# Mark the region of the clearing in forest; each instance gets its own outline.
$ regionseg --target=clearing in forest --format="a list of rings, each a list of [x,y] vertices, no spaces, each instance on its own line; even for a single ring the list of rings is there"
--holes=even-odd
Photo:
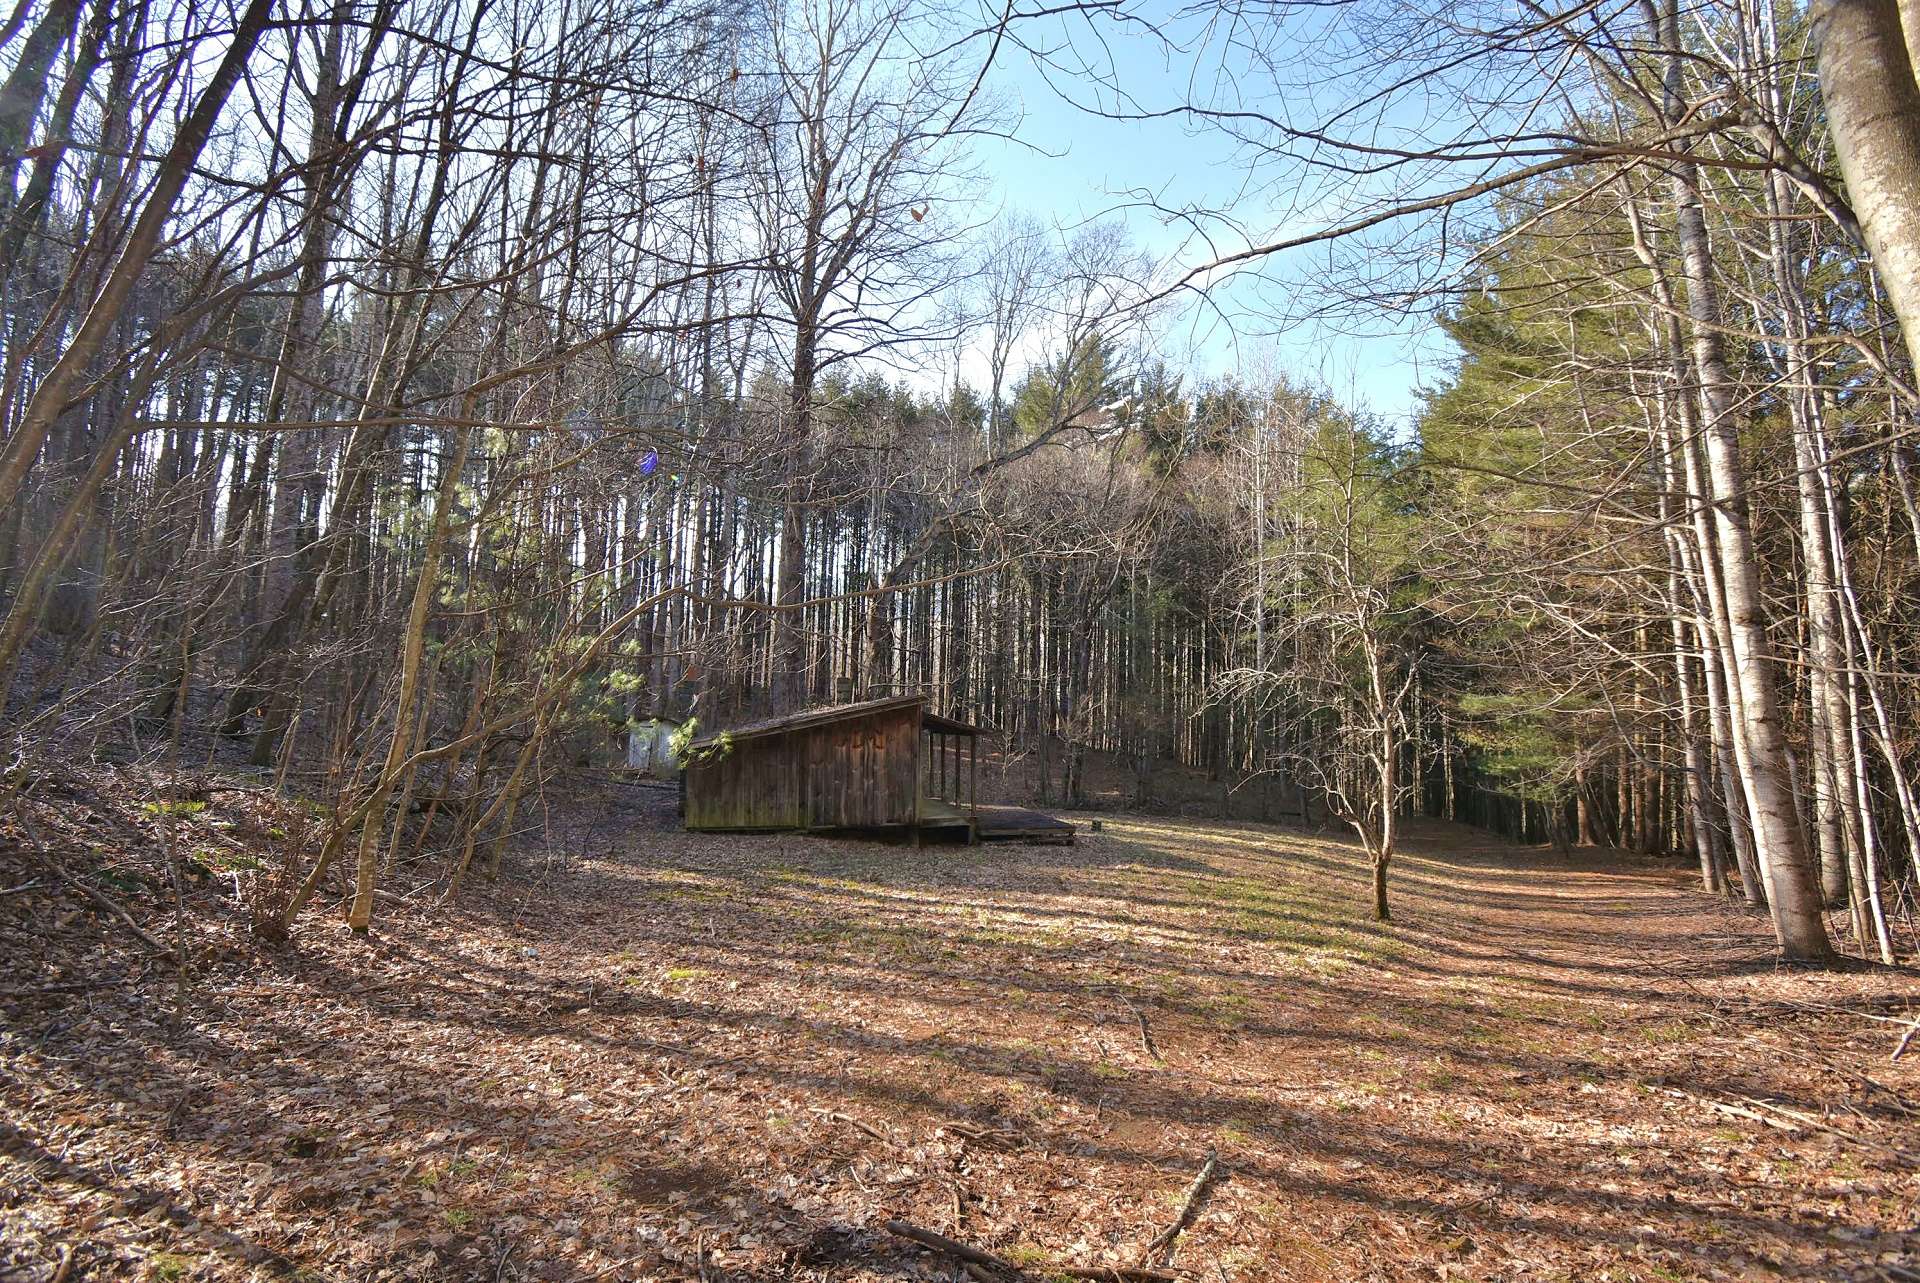
[[[0,1278],[869,1280],[962,1277],[957,1263],[885,1231],[900,1220],[973,1244],[1044,1278],[1060,1266],[1135,1265],[1175,1218],[1208,1152],[1220,1163],[1185,1228],[1153,1261],[1193,1280],[1920,1278],[1914,1221],[1920,1052],[1888,1059],[1920,990],[1908,973],[1778,971],[1765,923],[1706,899],[1671,864],[1513,848],[1447,825],[1420,826],[1395,876],[1395,923],[1369,922],[1362,859],[1338,838],[1255,825],[1116,816],[1072,847],[911,848],[800,838],[685,835],[629,814],[596,817],[448,910],[384,904],[375,939],[359,942],[316,913],[290,951],[261,951],[209,891],[193,928],[221,957],[171,1036],[172,972],[113,924],[91,922],[57,883],[0,899],[11,973],[6,991]],[[0,855],[9,888],[37,876],[18,849]]]

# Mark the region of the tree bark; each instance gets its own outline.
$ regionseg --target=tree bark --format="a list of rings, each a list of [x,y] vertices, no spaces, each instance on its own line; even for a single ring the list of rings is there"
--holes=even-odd
[[[1720,566],[1730,645],[1729,683],[1738,687],[1744,726],[1741,771],[1751,805],[1751,817],[1775,931],[1783,956],[1796,960],[1823,960],[1833,955],[1821,911],[1821,896],[1794,804],[1779,704],[1776,663],[1767,637],[1757,559],[1745,509],[1745,475],[1732,410],[1719,304],[1704,219],[1690,173],[1674,175],[1675,220],[1687,284],[1687,313],[1692,326],[1692,354],[1702,402],[1708,505]]]
[[[1879,276],[1903,331],[1909,352],[1920,364],[1920,83],[1916,83],[1916,49],[1920,49],[1920,7],[1909,3],[1905,14],[1896,0],[1815,0],[1810,11],[1827,122],[1849,197]]]
[[[374,897],[378,853],[386,808],[386,797],[415,743],[414,711],[429,614],[437,582],[439,559],[447,537],[459,484],[465,465],[472,429],[464,427],[456,431],[457,442],[440,477],[431,529],[419,566],[402,644],[398,692],[394,704],[394,723],[384,766],[374,785],[377,794],[363,821],[357,857],[355,896],[349,914],[349,929],[361,934],[369,929]],[[473,409],[470,403],[464,417],[472,418]],[[428,717],[430,710],[422,710],[420,717]]]

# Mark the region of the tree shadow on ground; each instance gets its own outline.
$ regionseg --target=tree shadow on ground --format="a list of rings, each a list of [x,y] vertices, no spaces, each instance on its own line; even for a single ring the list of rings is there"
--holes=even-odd
[[[1216,1147],[1231,1173],[1182,1240],[1182,1263],[1212,1278],[1655,1277],[1838,1277],[1869,1256],[1898,1261],[1917,1246],[1898,1209],[1916,1192],[1911,1167],[1809,1127],[1788,1132],[1710,1108],[1738,1093],[1882,1142],[1908,1122],[1896,1103],[1851,1097],[1849,1073],[1908,1083],[1830,1018],[1759,1030],[1729,1025],[1723,982],[1762,975],[1755,927],[1658,872],[1563,866],[1535,851],[1450,853],[1430,834],[1397,878],[1403,921],[1367,921],[1358,856],[1347,843],[1299,832],[1114,817],[1102,842],[1071,848],[949,848],[916,856],[840,843],[697,837],[530,865],[433,916],[393,917],[366,943],[312,922],[299,948],[220,978],[184,1039],[128,1014],[160,999],[161,978],[40,1026],[33,1075],[7,1075],[11,1160],[83,1202],[142,1198],[186,1170],[229,1191],[196,1216],[232,1239],[200,1241],[163,1213],[158,1227],[237,1278],[261,1249],[337,1275],[455,1278],[895,1278],[921,1256],[876,1228],[893,1216],[1039,1261],[1128,1261],[1164,1222],[1203,1152]],[[57,1166],[75,1137],[93,1138],[83,1177]],[[1685,985],[1653,963],[1692,952]]]

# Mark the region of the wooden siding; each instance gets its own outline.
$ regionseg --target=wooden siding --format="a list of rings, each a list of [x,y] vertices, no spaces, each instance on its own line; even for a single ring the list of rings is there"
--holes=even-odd
[[[786,735],[742,742],[720,759],[689,766],[686,771],[686,826],[690,829],[785,829],[806,827],[800,789]]]
[[[700,830],[775,830],[817,828],[870,828],[914,824],[919,793],[920,707],[889,708],[735,742],[725,757],[687,768],[686,828]]]
[[[806,795],[809,828],[869,828],[913,823],[915,812],[915,755],[919,718],[917,707],[815,727],[805,734]]]

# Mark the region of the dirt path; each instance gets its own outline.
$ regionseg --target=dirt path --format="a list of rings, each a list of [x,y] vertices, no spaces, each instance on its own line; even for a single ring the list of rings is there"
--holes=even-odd
[[[1115,816],[1078,846],[911,849],[805,839],[697,837],[582,813],[561,848],[454,910],[392,907],[372,945],[316,923],[293,954],[232,955],[178,1039],[166,1033],[167,977],[100,942],[84,974],[114,982],[79,994],[7,991],[0,1276],[51,1279],[70,1249],[73,1278],[954,1279],[954,1265],[883,1233],[884,1219],[903,1218],[1030,1265],[1135,1263],[1212,1149],[1224,1167],[1173,1257],[1196,1280],[1918,1278],[1920,1052],[1889,1064],[1901,1014],[1920,1009],[1912,973],[1779,973],[1759,922],[1704,900],[1669,866],[1519,851],[1446,826],[1422,825],[1396,875],[1394,925],[1367,922],[1361,864],[1341,841],[1261,826]],[[75,957],[49,952],[38,985],[80,974]]]

